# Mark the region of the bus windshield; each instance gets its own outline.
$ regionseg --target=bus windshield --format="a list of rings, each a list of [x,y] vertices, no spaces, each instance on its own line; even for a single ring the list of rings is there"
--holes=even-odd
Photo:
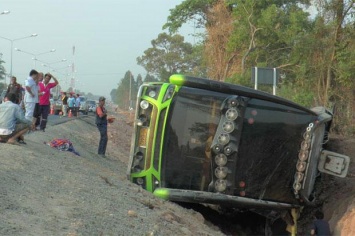
[[[209,182],[210,170],[211,152],[210,148],[214,134],[220,118],[220,108],[222,103],[228,95],[220,93],[204,90],[194,89],[182,87],[177,96],[175,96],[170,107],[170,112],[168,116],[163,153],[163,164],[165,173],[163,176],[166,187],[171,188],[198,190],[206,190]]]

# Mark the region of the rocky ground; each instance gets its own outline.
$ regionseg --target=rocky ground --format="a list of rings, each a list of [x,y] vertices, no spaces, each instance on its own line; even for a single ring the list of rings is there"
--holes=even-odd
[[[4,144],[0,144],[0,235],[183,235],[224,235],[221,229],[206,221],[202,215],[196,211],[183,208],[176,204],[158,199],[126,180],[126,171],[130,145],[131,127],[128,123],[129,114],[121,113],[115,113],[116,121],[109,126],[109,140],[107,158],[102,158],[97,155],[98,132],[91,117],[77,119],[58,125],[48,127],[45,133],[41,132],[35,132],[26,136],[27,145],[16,146]],[[324,177],[321,182],[322,186],[320,199],[325,203],[317,207],[323,209],[335,235],[355,235],[355,187],[354,178],[339,179],[330,177]],[[329,149],[351,156],[355,156],[355,140],[335,137],[331,140]],[[55,138],[69,138],[81,156],[77,156],[72,153],[59,151],[44,144]],[[306,234],[306,226],[314,209],[305,210],[301,217],[305,219],[300,231],[301,235]],[[351,173],[355,173],[354,158],[351,167]]]

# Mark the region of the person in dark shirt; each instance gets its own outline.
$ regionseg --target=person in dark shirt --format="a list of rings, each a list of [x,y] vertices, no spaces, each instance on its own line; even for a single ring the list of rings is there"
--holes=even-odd
[[[67,92],[63,92],[61,99],[62,99],[62,108],[63,116],[67,116],[68,106],[68,97],[66,93]]]
[[[319,211],[318,210],[315,214],[315,220],[313,223],[311,230],[311,235],[324,236],[331,236],[329,224],[328,222],[324,220],[324,216],[323,212]]]
[[[22,99],[22,89],[21,85],[17,83],[17,78],[14,76],[12,76],[11,79],[11,81],[7,89],[7,93],[12,93],[16,95],[16,104],[20,104],[20,103]]]
[[[112,123],[114,119],[115,118],[108,118],[107,115],[107,111],[105,107],[105,97],[100,97],[99,100],[99,104],[96,109],[96,120],[95,122],[97,126],[100,133],[100,138],[98,150],[98,154],[103,157],[105,157],[106,150],[108,138],[107,131],[107,127],[108,123]]]

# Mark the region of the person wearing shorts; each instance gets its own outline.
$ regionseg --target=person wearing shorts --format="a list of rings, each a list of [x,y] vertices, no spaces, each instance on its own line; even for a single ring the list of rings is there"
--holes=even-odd
[[[16,104],[17,98],[16,94],[12,93],[8,93],[5,97],[4,102],[0,106],[0,141],[5,142],[9,144],[16,144],[18,140],[24,143],[23,136],[29,129],[31,125],[31,120],[26,119],[19,105]]]

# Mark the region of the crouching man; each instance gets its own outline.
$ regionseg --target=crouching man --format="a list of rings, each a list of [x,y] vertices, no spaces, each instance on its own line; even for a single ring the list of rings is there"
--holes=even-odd
[[[25,119],[24,115],[19,105],[15,104],[17,97],[14,93],[8,93],[5,97],[4,102],[0,106],[0,141],[5,142],[9,144],[17,144],[18,139],[24,143],[23,139],[23,135],[30,129],[31,121]]]

